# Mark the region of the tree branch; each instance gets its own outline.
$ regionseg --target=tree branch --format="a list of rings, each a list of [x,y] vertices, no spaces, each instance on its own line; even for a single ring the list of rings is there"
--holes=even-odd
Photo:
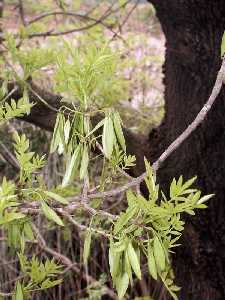
[[[57,36],[65,35],[73,33],[82,31],[87,30],[99,24],[101,24],[105,26],[103,22],[106,19],[111,15],[114,13],[118,12],[120,9],[126,7],[127,5],[131,0],[129,0],[127,1],[115,9],[114,10],[108,9],[106,11],[100,18],[96,20],[93,18],[87,16],[83,16],[83,18],[89,18],[90,21],[92,18],[93,23],[90,24],[83,27],[77,28],[75,28],[68,30],[56,32],[53,31],[55,30],[49,30],[45,32],[40,33],[36,33],[28,35],[28,38],[42,37]],[[33,22],[41,19],[45,17],[50,16],[51,13],[47,14],[44,14],[37,17],[32,21],[30,22]],[[68,14],[75,16],[75,14],[73,13],[65,13]]]
[[[4,6],[4,0],[0,0],[0,45],[3,39],[2,34],[2,21]]]
[[[211,94],[209,98],[194,120],[175,141],[171,143],[168,147],[153,164],[153,168],[155,172],[159,169],[167,158],[188,138],[203,121],[206,117],[221,90],[225,76],[225,59],[223,59],[221,67],[219,71]],[[55,111],[52,111],[41,102],[35,95],[31,94],[31,101],[38,102],[31,111],[31,114],[22,118],[26,121],[30,122],[43,128],[52,131],[54,127],[55,119],[56,115]],[[143,158],[145,154],[145,150],[144,147],[147,140],[143,137],[139,137],[124,128],[125,139],[128,145],[127,149],[129,153],[137,155],[137,160],[136,173],[134,170],[133,174],[137,176],[144,167]],[[117,188],[107,191],[87,194],[87,199],[111,197],[126,191],[130,188],[139,186],[144,179],[147,173],[144,173],[133,179],[126,184]],[[32,88],[47,102],[55,108],[59,108],[60,104],[61,96],[50,93],[41,89],[32,83]],[[17,100],[22,96],[22,91],[18,88],[13,95]],[[77,200],[81,199],[82,195],[74,196],[72,200]],[[15,84],[11,84],[11,90],[15,88]]]

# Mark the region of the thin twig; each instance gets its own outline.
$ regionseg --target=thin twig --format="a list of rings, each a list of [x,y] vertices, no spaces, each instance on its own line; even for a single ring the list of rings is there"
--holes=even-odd
[[[18,0],[18,4],[20,16],[22,22],[24,26],[27,26],[27,23],[25,17],[24,9],[23,2],[22,0]]]
[[[2,41],[3,41],[3,36],[2,31],[3,33],[2,26],[2,21],[4,6],[4,0],[0,0],[0,46]]]
[[[65,35],[77,32],[81,32],[82,31],[87,30],[99,24],[102,24],[103,21],[109,17],[109,16],[118,11],[122,8],[126,7],[126,5],[132,0],[129,0],[127,1],[117,8],[113,10],[107,10],[98,20],[92,21],[94,22],[90,24],[83,27],[70,29],[70,30],[55,32],[53,30],[49,30],[45,32],[39,33],[35,33],[28,35],[28,38],[45,37],[54,36],[58,36]]]
[[[4,150],[0,152],[2,153],[1,154],[6,161],[17,170],[20,170],[20,167],[18,162],[15,157],[10,151],[5,144],[1,141],[0,142],[0,147]]]
[[[84,15],[72,12],[62,11],[54,11],[52,12],[47,12],[35,17],[28,22],[28,25],[30,25],[43,19],[48,17],[60,15],[73,17],[76,18],[83,20],[94,22],[95,25],[96,21],[98,23],[114,34],[114,37],[117,37],[123,40],[123,39],[119,34],[119,33],[113,30],[111,25],[106,24],[108,23],[103,22],[101,18],[98,20],[94,18],[87,15]]]

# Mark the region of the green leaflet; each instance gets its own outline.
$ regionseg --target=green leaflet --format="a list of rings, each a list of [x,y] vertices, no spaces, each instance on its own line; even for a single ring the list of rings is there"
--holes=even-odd
[[[42,210],[45,215],[48,219],[53,221],[57,224],[61,226],[65,226],[64,225],[60,217],[56,214],[54,210],[49,207],[45,202],[42,202],[41,204]]]
[[[83,127],[84,125],[84,131],[85,135],[88,135],[90,131],[90,117],[86,116],[85,115],[83,120],[84,124]]]
[[[32,241],[34,240],[34,237],[32,229],[31,224],[27,222],[27,223],[24,224],[24,232],[27,238]]]
[[[101,120],[87,135],[86,134],[86,138],[90,136],[92,134],[102,126],[104,125],[105,119]]]
[[[142,209],[145,213],[151,213],[152,211],[152,209],[150,205],[150,201],[149,203],[142,195],[137,195],[136,202],[137,200],[137,204],[141,210]]]
[[[5,212],[3,217],[1,217],[0,221],[0,225],[7,223],[9,223],[16,220],[22,219],[26,217],[25,215],[19,212],[18,213],[16,212],[12,212],[14,211],[10,212],[7,211]]]
[[[221,57],[223,57],[225,53],[225,30],[222,38],[221,47]]]
[[[128,245],[127,250],[128,255],[131,266],[134,272],[138,278],[139,279],[141,280],[141,271],[138,257],[133,247],[131,241]]]
[[[129,207],[133,207],[137,205],[136,196],[133,192],[133,191],[129,189],[130,190],[127,190],[126,194],[128,205]]]
[[[208,194],[210,195],[206,195],[199,199],[197,202],[198,205],[203,203],[207,201],[216,195],[212,194]]]
[[[114,131],[113,122],[110,116],[106,116],[108,117],[105,117],[104,122],[103,132],[102,139],[103,151],[105,155],[109,160],[111,156],[113,151],[113,148],[115,140],[115,135]]]
[[[145,179],[146,184],[148,188],[150,195],[150,196],[154,198],[156,188],[154,175],[153,170],[150,164],[147,160],[148,159],[144,158],[145,166],[147,174],[146,178]],[[156,199],[152,199],[155,200],[152,202],[155,202]]]
[[[70,124],[70,120],[68,118],[67,120],[64,127],[64,134],[65,144],[67,144],[69,140],[70,134],[70,128],[71,128]]]
[[[110,247],[109,250],[109,260],[110,272],[113,280],[114,282],[119,272],[120,263],[121,253],[122,252],[115,252],[114,247]]]
[[[75,170],[78,166],[79,165],[78,163],[80,151],[80,145],[78,145],[74,152],[68,165],[66,169],[62,183],[62,187],[63,187],[67,186],[72,179],[72,175]]]
[[[123,273],[123,275],[117,278],[116,283],[116,287],[118,295],[118,298],[119,300],[123,298],[127,290],[129,283],[129,278],[127,273]]]
[[[137,210],[136,207],[129,207],[126,212],[121,214],[119,218],[116,222],[114,228],[114,233],[115,235],[119,233],[132,217],[133,217]]]
[[[50,198],[54,199],[56,201],[65,205],[69,204],[68,200],[67,200],[63,197],[57,194],[50,191],[44,191],[44,194],[48,196]]]
[[[62,283],[62,279],[59,279],[52,281],[48,278],[46,280],[42,282],[41,287],[41,289],[46,289],[51,288]]]
[[[59,126],[60,118],[60,114],[58,114],[56,120],[54,128],[54,130],[51,142],[50,149],[50,153],[51,153],[55,152],[60,142]]]
[[[91,243],[91,239],[92,233],[90,229],[89,228],[86,232],[85,240],[84,243],[83,258],[84,264],[87,264],[88,259],[90,252]]]
[[[21,285],[19,281],[18,281],[16,285],[16,287],[15,300],[23,300],[24,299],[23,294],[22,286]]]
[[[83,148],[82,158],[81,162],[80,171],[80,178],[81,180],[85,178],[86,177],[88,172],[87,172],[89,161],[89,157],[88,148],[86,144],[85,144]]]
[[[151,246],[150,241],[148,241],[148,268],[149,272],[154,279],[157,280],[157,269],[154,256],[152,247]]]
[[[114,243],[113,247],[115,252],[123,252],[126,248],[127,244],[126,239],[123,238],[119,241]]]
[[[128,275],[130,281],[132,284],[132,273],[131,266],[128,255],[128,253],[126,250],[124,258],[124,262],[125,268],[124,266],[125,271]]]
[[[158,267],[160,271],[163,271],[165,268],[165,259],[166,259],[165,255],[164,250],[160,241],[158,237],[156,236],[155,235],[153,243],[154,255],[157,267]]]
[[[60,139],[59,142],[58,149],[58,153],[59,155],[63,153],[65,149],[66,145],[65,140],[65,135],[64,131],[65,125],[65,118],[63,114],[60,114],[60,118],[58,130]]]
[[[114,128],[116,135],[117,139],[119,142],[119,143],[124,151],[125,153],[126,151],[126,145],[122,129],[120,116],[118,112],[114,112],[116,113],[113,113],[113,122]]]

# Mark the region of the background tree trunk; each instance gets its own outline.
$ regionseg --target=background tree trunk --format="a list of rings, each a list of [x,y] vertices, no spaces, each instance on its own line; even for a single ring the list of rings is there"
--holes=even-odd
[[[209,208],[199,212],[197,216],[186,218],[187,223],[181,247],[177,248],[174,258],[174,267],[178,284],[182,287],[180,294],[180,300],[195,300],[208,299],[212,300],[225,299],[225,90],[224,87],[207,118],[194,133],[166,162],[157,175],[162,186],[167,187],[173,177],[177,177],[182,174],[187,178],[198,175],[198,186],[205,193],[215,193],[216,197],[210,201]],[[150,133],[149,140],[151,159],[153,162],[165,148],[191,123],[210,95],[219,68],[221,64],[220,53],[221,40],[225,27],[225,0],[169,0],[165,1],[151,0],[155,7],[166,38],[166,58],[164,67],[165,77],[165,105],[166,115],[163,123],[157,130]]]

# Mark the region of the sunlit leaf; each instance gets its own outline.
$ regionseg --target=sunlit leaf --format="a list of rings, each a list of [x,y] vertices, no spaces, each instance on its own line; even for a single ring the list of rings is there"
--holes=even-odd
[[[65,226],[64,225],[61,219],[56,213],[53,209],[52,209],[43,201],[41,204],[42,210],[45,215],[49,220],[53,221],[57,224],[61,226]]]
[[[113,122],[110,116],[107,116],[105,119],[104,123],[102,139],[103,151],[106,157],[109,158],[111,157],[115,140],[115,135],[114,131]]]
[[[66,205],[69,203],[68,200],[67,200],[63,197],[53,192],[49,191],[44,191],[44,194],[48,196],[48,197],[53,199],[58,202],[63,204]]]
[[[87,264],[88,258],[90,253],[91,241],[92,234],[91,230],[88,229],[86,232],[84,244],[83,257],[84,264]]]
[[[139,260],[137,255],[132,245],[132,243],[129,243],[127,249],[127,251],[130,263],[132,268],[134,272],[138,278],[139,279],[141,279],[141,272]]]
[[[165,265],[166,259],[165,255],[164,250],[158,237],[156,236],[155,235],[153,243],[154,255],[157,267],[162,271],[165,269]]]

